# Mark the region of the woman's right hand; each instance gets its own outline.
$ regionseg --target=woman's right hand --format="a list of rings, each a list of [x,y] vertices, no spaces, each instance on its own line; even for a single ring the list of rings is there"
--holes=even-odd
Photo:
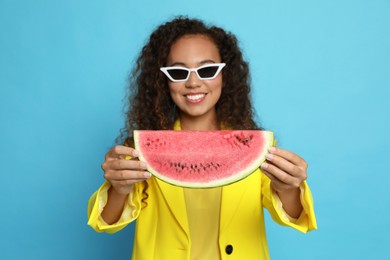
[[[114,147],[109,151],[107,153],[105,157],[105,161],[103,162],[102,167],[104,174],[105,179],[110,182],[115,191],[120,194],[125,195],[129,194],[131,190],[134,183],[143,181],[151,177],[151,175],[147,170],[146,172],[147,167],[146,163],[138,160],[139,153],[134,148],[119,145]],[[126,157],[131,157],[131,159],[126,159]]]

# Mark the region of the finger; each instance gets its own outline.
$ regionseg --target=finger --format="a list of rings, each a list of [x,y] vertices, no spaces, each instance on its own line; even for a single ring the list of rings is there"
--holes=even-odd
[[[283,183],[290,185],[292,185],[296,182],[296,178],[295,178],[289,174],[283,171],[274,165],[270,163],[265,162],[261,165],[261,169],[266,172],[271,176],[276,179]]]
[[[263,169],[263,173],[269,178],[270,178],[272,185],[273,186],[275,190],[279,191],[286,190],[291,188],[291,186],[284,183],[277,179],[271,174],[264,170]]]
[[[114,180],[110,181],[111,185],[115,187],[123,187],[136,183],[141,182],[146,180],[144,179],[134,179],[130,180],[118,180],[120,181]]]
[[[113,180],[117,181],[128,180],[143,180],[147,179],[151,177],[151,174],[147,171],[131,171],[125,170],[123,171],[109,171],[105,172],[104,177],[109,180],[111,181]]]
[[[140,153],[133,148],[119,145],[114,147],[106,154],[106,159],[111,158],[123,158],[127,156],[136,157],[138,157]]]
[[[284,158],[281,157],[274,154],[269,154],[265,157],[267,157],[267,161],[272,163],[272,164],[280,169],[285,172],[293,176],[304,178],[305,176],[305,171],[301,168],[294,164]]]
[[[147,168],[147,164],[144,162],[136,160],[128,160],[120,159],[118,160],[110,160],[106,161],[102,164],[102,168],[104,171],[117,170],[146,170]]]
[[[296,154],[292,152],[281,148],[275,147],[271,147],[269,150],[270,154],[273,154],[286,159],[287,160],[296,165],[305,168],[307,168],[307,164],[305,160]]]

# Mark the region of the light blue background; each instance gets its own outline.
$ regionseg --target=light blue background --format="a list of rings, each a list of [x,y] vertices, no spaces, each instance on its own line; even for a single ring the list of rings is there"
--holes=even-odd
[[[1,259],[129,259],[131,254],[133,225],[114,235],[96,233],[86,225],[87,199],[104,180],[100,168],[105,152],[110,148],[122,125],[122,100],[132,64],[141,47],[154,27],[177,14],[187,14],[220,25],[236,34],[252,69],[255,107],[264,126],[276,132],[280,146],[297,152],[309,162],[309,182],[313,192],[319,229],[306,235],[277,225],[267,218],[267,232],[272,259],[389,259],[390,229],[389,161],[390,149],[389,127],[390,47],[390,0],[276,1],[178,1],[102,1],[0,0],[0,188]]]

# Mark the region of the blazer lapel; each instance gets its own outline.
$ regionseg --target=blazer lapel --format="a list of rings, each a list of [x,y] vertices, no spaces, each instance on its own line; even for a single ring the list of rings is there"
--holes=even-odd
[[[184,192],[183,188],[178,187],[171,185],[156,178],[156,181],[161,190],[161,194],[163,194],[166,202],[172,213],[183,230],[188,236],[189,232],[187,213],[185,202]]]
[[[244,179],[231,185],[223,186],[222,191],[221,205],[220,220],[220,232],[223,232],[224,230],[229,224],[232,218],[235,214],[238,207],[246,190],[247,183],[246,179]]]

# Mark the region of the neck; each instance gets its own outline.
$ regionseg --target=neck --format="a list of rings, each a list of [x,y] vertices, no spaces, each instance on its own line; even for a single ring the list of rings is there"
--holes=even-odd
[[[186,115],[181,114],[180,117],[180,121],[181,129],[184,130],[220,130],[220,125],[217,119],[217,118],[216,114],[206,117],[207,118],[201,117],[194,117]]]

